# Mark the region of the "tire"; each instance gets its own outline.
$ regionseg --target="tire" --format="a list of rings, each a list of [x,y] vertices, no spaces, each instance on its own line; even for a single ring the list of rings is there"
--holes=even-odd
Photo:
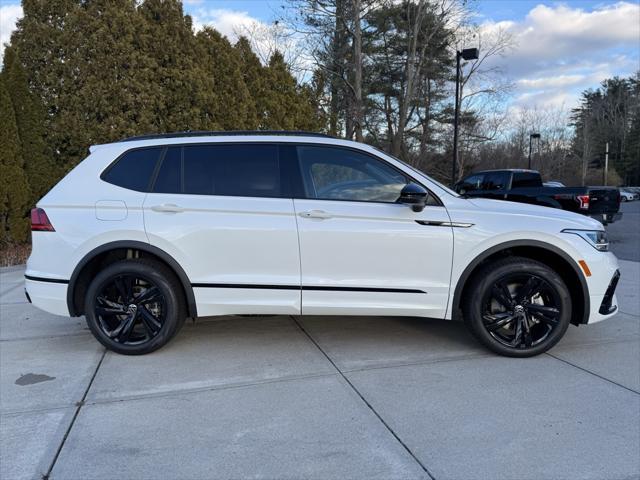
[[[623,196],[621,198],[621,202],[627,202],[627,198]]]
[[[472,277],[463,297],[463,315],[466,325],[479,342],[492,351],[498,354],[511,357],[531,357],[545,352],[551,348],[563,337],[570,323],[572,304],[568,288],[558,273],[543,263],[524,257],[509,257],[491,263],[485,266]]]
[[[95,276],[89,286],[85,299],[85,314],[88,326],[98,341],[108,349],[121,354],[130,355],[140,355],[152,352],[166,344],[180,330],[186,318],[186,307],[181,285],[174,273],[164,265],[154,260],[141,258],[122,260],[109,265]]]

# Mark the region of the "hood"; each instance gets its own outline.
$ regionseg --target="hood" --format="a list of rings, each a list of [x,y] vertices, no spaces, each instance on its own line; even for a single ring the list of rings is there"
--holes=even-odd
[[[483,211],[487,211],[509,215],[525,216],[549,219],[553,219],[566,224],[566,228],[578,228],[592,230],[604,230],[603,226],[600,222],[585,215],[554,208],[522,203],[481,198],[470,198],[466,200]]]

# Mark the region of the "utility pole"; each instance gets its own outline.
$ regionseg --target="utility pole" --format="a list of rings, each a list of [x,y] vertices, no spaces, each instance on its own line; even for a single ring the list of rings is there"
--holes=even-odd
[[[452,174],[451,181],[452,188],[454,188],[456,180],[456,171],[458,160],[458,133],[459,111],[459,93],[461,52],[457,51],[456,54],[456,71],[455,94],[454,119],[453,148]]]
[[[456,171],[458,160],[458,128],[460,111],[461,75],[461,59],[468,60],[477,60],[479,57],[479,48],[468,48],[461,51],[456,51],[456,71],[455,94],[454,121],[453,151],[452,172],[451,184],[453,188],[456,181]]]
[[[539,160],[540,139],[541,135],[540,133],[531,133],[529,137],[529,145],[528,164],[528,168],[530,171],[531,167],[532,143],[533,138],[537,139],[538,143],[537,147],[538,149],[538,162]]]
[[[609,153],[609,143],[607,140],[605,148],[605,162],[603,175],[604,177],[604,186],[607,186],[608,177],[608,173]]]
[[[586,181],[588,152],[589,144],[587,138],[587,126],[586,124],[588,119],[585,115],[585,111],[583,107],[582,111],[583,119],[583,145],[582,166],[581,185],[585,186]]]

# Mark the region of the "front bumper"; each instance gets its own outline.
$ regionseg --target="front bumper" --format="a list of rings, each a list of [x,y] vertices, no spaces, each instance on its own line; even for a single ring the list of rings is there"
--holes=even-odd
[[[615,313],[617,310],[617,304],[614,304],[615,292],[617,286],[620,278],[620,273],[617,269],[610,282],[600,306],[599,313],[603,315],[607,315]]]
[[[590,295],[591,309],[588,324],[593,324],[609,318],[615,315],[618,309],[618,304],[615,292],[620,278],[620,272],[616,268],[616,270],[611,277],[607,288],[604,294],[596,295]]]

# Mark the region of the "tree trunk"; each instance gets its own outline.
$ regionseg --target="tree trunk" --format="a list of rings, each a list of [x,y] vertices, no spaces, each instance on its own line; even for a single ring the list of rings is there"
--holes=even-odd
[[[353,0],[353,24],[354,38],[353,42],[354,54],[354,98],[353,105],[354,121],[355,139],[359,142],[363,142],[363,112],[362,89],[362,42],[361,19],[361,0]]]
[[[333,39],[331,64],[332,62],[332,73],[330,77],[330,96],[331,94],[329,109],[329,134],[336,136],[339,134],[339,124],[342,95],[344,89],[342,84],[343,66],[344,61],[343,57],[345,37],[344,20],[344,10],[345,12],[344,0],[336,0],[335,27]]]
[[[414,22],[412,26],[412,33],[408,39],[408,51],[405,69],[406,87],[399,97],[398,122],[397,131],[392,143],[392,153],[396,156],[400,156],[403,149],[405,131],[407,126],[408,119],[408,115],[414,95],[416,75],[418,68],[417,48],[418,36],[423,19],[425,6],[424,0],[420,0],[419,4],[417,5]]]

